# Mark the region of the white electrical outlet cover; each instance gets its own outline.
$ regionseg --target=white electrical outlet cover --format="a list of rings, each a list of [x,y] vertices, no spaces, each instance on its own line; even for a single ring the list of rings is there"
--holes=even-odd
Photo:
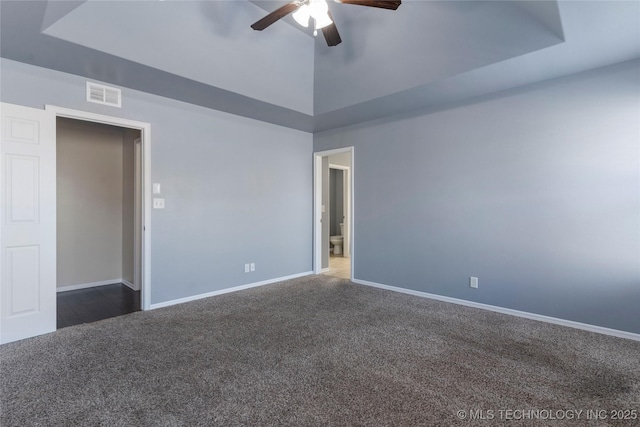
[[[470,287],[473,288],[478,288],[478,279],[479,278],[471,276],[473,277],[470,277]]]
[[[165,199],[163,198],[154,198],[153,201],[153,208],[156,209],[164,209],[165,207]]]

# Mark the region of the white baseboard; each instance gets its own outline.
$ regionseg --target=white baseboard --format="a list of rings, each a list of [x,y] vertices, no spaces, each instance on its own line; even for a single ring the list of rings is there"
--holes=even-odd
[[[134,291],[138,291],[138,289],[136,289],[133,283],[125,279],[122,279],[121,283],[125,285]]]
[[[397,287],[356,279],[352,279],[353,283],[379,288],[440,301],[471,307],[534,320],[565,326],[597,333],[638,341],[640,341],[640,334],[597,326],[558,318],[516,310],[480,303],[418,291]]]
[[[63,292],[100,286],[123,283],[123,279],[119,278],[118,279],[114,279],[81,284],[64,286],[62,287],[57,287],[56,292]]]
[[[183,303],[210,297],[238,291],[242,290],[266,285],[274,283],[288,280],[305,276],[312,275],[312,270],[307,272],[281,277],[234,287],[205,293],[159,303],[151,304],[150,307],[151,310]]]

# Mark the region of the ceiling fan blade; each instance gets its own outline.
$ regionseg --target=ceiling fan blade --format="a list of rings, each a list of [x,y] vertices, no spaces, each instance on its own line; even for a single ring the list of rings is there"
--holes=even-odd
[[[335,21],[330,11],[329,10],[328,14],[333,23],[321,29],[328,46],[335,46],[341,43],[342,41],[336,26]]]
[[[401,2],[400,0],[393,0],[389,1],[383,0],[336,0],[341,3],[373,7],[387,9],[392,10],[396,10],[400,6]]]
[[[261,31],[268,27],[274,23],[300,8],[300,4],[293,2],[279,8],[264,17],[253,24],[251,26],[254,30]]]

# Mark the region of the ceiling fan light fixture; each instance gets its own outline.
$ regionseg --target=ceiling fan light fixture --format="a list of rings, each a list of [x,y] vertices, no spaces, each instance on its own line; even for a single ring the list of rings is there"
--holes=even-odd
[[[309,26],[309,20],[311,16],[311,9],[309,5],[305,4],[299,7],[297,11],[292,15],[296,22],[305,28]]]
[[[294,20],[303,27],[309,27],[310,18],[314,18],[314,24],[313,33],[316,37],[319,29],[321,29],[328,46],[336,46],[342,42],[326,0],[289,0],[289,2],[273,11],[251,25],[252,30],[262,31],[276,22],[293,13]],[[379,8],[392,10],[396,10],[402,2],[401,0],[334,0],[335,2]]]
[[[326,27],[332,24],[333,22],[327,13],[318,16],[314,16],[315,22],[315,28],[317,29],[321,29]]]
[[[328,10],[328,5],[325,0],[309,0],[309,4],[311,16],[317,19],[321,16],[327,14],[329,9]]]

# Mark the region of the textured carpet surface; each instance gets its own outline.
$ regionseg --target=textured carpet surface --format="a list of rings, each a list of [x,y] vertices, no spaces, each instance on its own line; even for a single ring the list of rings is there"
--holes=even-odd
[[[160,309],[63,329],[56,332],[0,347],[1,426],[233,426],[237,425],[336,426],[359,425],[363,426],[530,425],[640,425],[639,419],[614,420],[615,415],[640,418],[640,342],[626,340],[352,284],[345,280],[323,276],[312,276]]]

